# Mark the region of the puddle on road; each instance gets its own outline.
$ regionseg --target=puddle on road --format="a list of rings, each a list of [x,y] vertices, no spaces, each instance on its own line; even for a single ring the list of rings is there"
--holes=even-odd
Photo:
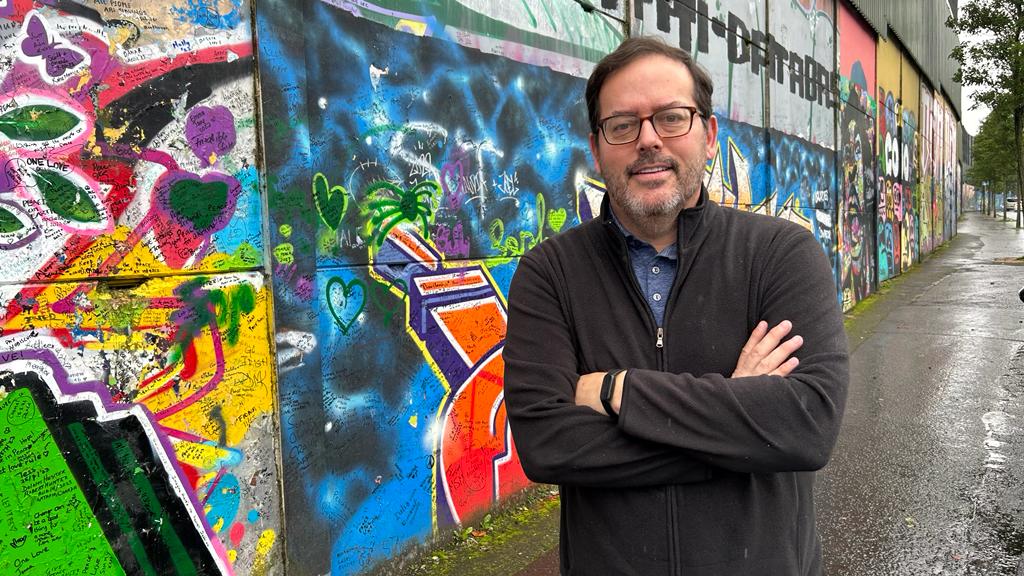
[[[999,451],[1006,443],[998,438],[1012,435],[1013,431],[1011,420],[1013,416],[1001,411],[991,411],[984,414],[981,418],[986,430],[986,437],[983,443],[988,454],[984,463],[985,468],[996,470],[1003,469],[1008,457]]]

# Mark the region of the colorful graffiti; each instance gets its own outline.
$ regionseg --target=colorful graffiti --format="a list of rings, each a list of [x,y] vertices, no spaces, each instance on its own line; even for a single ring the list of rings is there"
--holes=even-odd
[[[875,42],[867,27],[842,3],[839,7],[839,32],[840,40],[839,67],[841,72],[840,97],[841,103],[839,133],[839,204],[837,212],[837,265],[840,275],[840,286],[843,309],[848,310],[874,290],[875,282],[875,219],[876,197],[875,154],[877,103],[873,97],[875,82]]]
[[[9,2],[0,21],[5,57],[0,63],[0,222],[0,414],[0,500],[4,501],[0,532],[13,545],[0,551],[0,573],[205,574],[260,573],[280,567],[280,513],[274,416],[275,388],[269,341],[269,293],[257,268],[262,265],[261,211],[257,184],[252,44],[247,5],[235,2],[225,10],[204,5],[170,10],[160,3],[52,2]]]
[[[717,152],[706,167],[705,180],[711,199],[721,205],[782,218],[798,223],[815,234],[825,252],[831,256],[834,250],[832,215],[834,202],[834,184],[830,166],[833,161],[831,152],[780,132],[753,127],[742,123],[720,120]]]
[[[905,153],[901,137],[902,105],[900,98],[902,55],[898,46],[893,41],[879,40],[878,45],[878,77],[877,81],[878,99],[878,140],[877,144],[878,162],[877,188],[878,198],[876,221],[878,276],[880,282],[902,273],[909,248],[904,242],[904,221],[908,213],[905,204],[903,169]]]
[[[922,83],[920,89],[920,96],[921,124],[919,146],[919,157],[918,212],[920,224],[919,233],[922,254],[928,254],[938,245],[934,234],[935,226],[934,216],[936,212],[935,200],[935,156],[934,149],[936,136],[935,131],[934,105],[931,88]]]
[[[504,416],[501,349],[505,327],[504,294],[519,256],[545,238],[575,224],[593,209],[588,199],[579,210],[576,196],[591,193],[583,80],[464,47],[462,39],[419,36],[392,29],[318,2],[308,2],[304,28],[321,40],[312,53],[288,45],[291,7],[264,12],[258,21],[265,63],[264,92],[282,94],[282,100],[264,118],[268,136],[268,188],[274,245],[275,305],[279,326],[314,336],[315,350],[280,374],[283,446],[289,531],[309,535],[322,546],[303,539],[287,552],[299,572],[355,574],[415,543],[483,515],[498,502],[527,486]],[[286,89],[298,83],[298,73],[307,92]],[[337,62],[328,70],[318,63]]]
[[[527,486],[504,413],[502,361],[506,290],[520,255],[545,239],[594,216],[604,191],[588,155],[583,83],[593,64],[629,32],[658,34],[692,51],[712,74],[721,129],[718,150],[705,179],[715,202],[793,220],[811,230],[835,263],[839,297],[847,308],[954,235],[959,175],[956,119],[943,94],[912,78],[900,49],[891,47],[907,81],[893,81],[889,63],[874,71],[875,38],[863,28],[851,33],[848,7],[821,0],[784,3],[636,1],[568,2],[265,0],[255,7],[261,82],[259,103],[254,88],[253,4],[241,0],[149,2],[14,0],[0,6],[0,318],[0,503],[0,573],[99,574],[272,574],[288,568],[297,573],[354,574],[478,516]],[[280,543],[287,509],[287,551]]]
[[[360,0],[331,2],[356,16],[382,24],[390,28],[421,36],[430,36],[450,39],[462,46],[485,53],[499,55],[524,63],[545,67],[576,76],[586,75],[595,61],[618,45],[624,36],[620,26],[612,19],[596,18],[594,12],[580,9],[579,5],[569,2],[553,2],[542,0],[524,0],[514,3],[497,3],[490,0],[456,0],[426,4],[418,0],[388,0],[375,2]],[[602,11],[613,18],[624,18],[623,9],[617,0],[603,0]]]

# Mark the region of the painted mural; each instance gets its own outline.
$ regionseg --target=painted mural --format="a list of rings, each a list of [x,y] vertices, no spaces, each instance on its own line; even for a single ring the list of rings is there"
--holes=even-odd
[[[716,114],[721,118],[760,127],[767,125],[762,104],[766,82],[773,80],[781,84],[786,81],[783,62],[790,58],[790,51],[777,42],[772,45],[772,60],[768,61],[768,37],[764,29],[766,16],[763,7],[756,3],[733,0],[711,3],[704,1],[665,2],[660,0],[638,0],[632,2],[633,10],[630,25],[631,34],[657,36],[691,53],[697,62],[703,65],[712,78],[715,88],[713,104]]]
[[[943,122],[942,145],[943,199],[944,205],[941,210],[943,225],[943,241],[951,239],[956,232],[956,225],[959,202],[960,171],[958,159],[959,135],[959,125],[948,102],[943,97],[941,101]]]
[[[835,149],[835,127],[834,110],[839,107],[838,80],[835,64],[835,31],[836,23],[834,0],[789,0],[781,2],[766,2],[769,15],[771,41],[768,52],[776,70],[778,82],[769,83],[771,98],[770,117],[773,128],[831,150]],[[785,77],[777,71],[779,67],[785,67]]]
[[[657,34],[690,51],[713,74],[719,147],[704,176],[714,201],[791,220],[811,230],[835,264],[838,297],[847,309],[955,234],[958,124],[942,94],[923,84],[898,48],[875,71],[875,37],[841,4],[818,0],[761,3],[736,0],[541,1],[261,0],[256,6],[244,1],[8,0],[0,4],[0,482],[0,574],[282,574],[319,574],[354,575],[478,518],[527,486],[504,411],[502,357],[508,284],[521,254],[548,238],[593,216],[604,192],[589,158],[583,86],[593,64],[629,33]]]
[[[837,98],[827,87],[834,74],[831,56],[821,63],[817,60],[833,51],[831,2],[797,2],[785,7],[772,7],[773,17],[785,22],[778,30],[766,31],[764,6],[738,1],[716,3],[713,7],[704,1],[671,3],[647,0],[634,3],[632,33],[658,36],[691,52],[710,74],[715,85],[713,104],[719,123],[718,152],[708,165],[705,179],[712,199],[725,205],[793,220],[813,232],[832,262],[836,262],[835,211],[836,183],[832,167],[835,163],[833,113]],[[770,92],[772,99],[770,118],[764,116],[764,98]],[[769,120],[773,129],[764,128]]]
[[[312,0],[300,10],[268,10],[259,16],[264,92],[282,95],[273,107],[265,107],[276,304],[280,342],[286,334],[301,335],[303,348],[284,347],[289,362],[280,367],[283,448],[291,566],[299,573],[355,574],[417,542],[484,515],[496,503],[528,486],[508,431],[503,402],[501,349],[505,331],[505,291],[519,256],[548,237],[590,216],[601,186],[591,179],[582,79],[465,47],[451,38],[414,35]],[[288,31],[297,25],[318,42],[297,46]]]
[[[901,165],[900,172],[903,188],[905,213],[901,228],[901,240],[905,247],[903,261],[902,271],[906,271],[910,265],[921,261],[920,220],[919,211],[920,201],[919,196],[921,179],[918,147],[920,143],[920,98],[921,76],[912,61],[904,55],[902,59],[900,99],[901,103],[900,135]]]
[[[0,498],[1,574],[260,574],[280,571],[280,510],[274,405],[276,395],[269,340],[269,295],[262,273],[262,214],[255,160],[255,106],[249,6],[238,1],[216,7],[198,2],[38,2],[19,0],[0,5],[0,166]]]
[[[571,1],[523,0],[516,2],[495,2],[491,0],[459,0],[426,3],[419,0],[388,0],[368,1],[332,0],[328,3],[359,17],[416,35],[448,38],[465,47],[578,76],[586,76],[594,63],[617,46],[624,36],[619,20],[625,18],[624,9],[619,0],[595,0],[593,10],[586,10],[582,5]]]
[[[934,235],[935,227],[936,202],[935,191],[935,154],[934,149],[936,140],[935,127],[934,102],[932,91],[926,84],[922,83],[920,87],[920,95],[921,125],[918,151],[919,157],[918,209],[920,248],[922,254],[929,254],[938,244]]]
[[[878,160],[878,199],[876,223],[878,259],[878,280],[883,281],[900,274],[910,263],[910,246],[906,243],[905,220],[913,214],[905,202],[903,169],[905,155],[901,133],[902,123],[904,118],[901,97],[901,84],[902,56],[899,46],[892,41],[880,39],[877,48],[878,67],[877,78],[878,102],[878,140],[877,144]]]
[[[875,40],[869,29],[844,3],[839,5],[839,15],[840,123],[838,127],[839,162],[839,187],[836,234],[837,238],[837,265],[840,275],[841,302],[847,311],[873,291],[876,284],[874,216],[877,203],[876,194],[875,157],[877,102],[873,96],[875,89]]]

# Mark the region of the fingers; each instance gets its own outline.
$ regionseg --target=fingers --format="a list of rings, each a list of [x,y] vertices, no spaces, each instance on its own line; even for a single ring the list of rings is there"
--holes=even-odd
[[[784,320],[767,332],[765,336],[756,346],[757,354],[762,358],[767,357],[778,347],[780,342],[789,334],[792,329],[792,324],[789,320]]]
[[[769,330],[767,322],[761,321],[755,327],[743,348],[735,370],[732,376],[737,377],[769,374],[786,376],[793,371],[799,363],[797,359],[790,356],[804,344],[802,337],[796,336],[784,341],[793,328],[791,321],[784,320]]]
[[[755,327],[742,350],[742,354],[749,354],[753,353],[754,349],[764,337],[768,331],[768,327],[767,322],[762,320]]]
[[[769,373],[771,375],[775,375],[784,377],[789,375],[799,364],[799,360],[795,357],[791,357],[776,369]]]
[[[795,368],[799,361],[791,355],[802,346],[803,340],[801,336],[794,336],[781,344],[765,357],[760,364],[763,373],[780,375],[784,376],[789,374]]]

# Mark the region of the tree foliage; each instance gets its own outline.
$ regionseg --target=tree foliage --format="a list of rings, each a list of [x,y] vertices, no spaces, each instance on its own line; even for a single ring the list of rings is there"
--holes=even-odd
[[[1024,0],[969,0],[963,4],[959,18],[951,17],[947,24],[960,35],[961,41],[950,55],[960,63],[960,69],[954,74],[954,80],[966,86],[978,86],[977,101],[993,108],[991,119],[999,108],[999,117],[992,120],[990,140],[974,144],[972,162],[995,167],[1004,149],[1012,149],[1015,162],[1002,160],[1015,176],[1017,190],[1024,191],[1024,168],[1022,138],[1024,127]],[[1000,134],[997,127],[1006,123],[1006,118],[1010,118],[1009,134]],[[1017,228],[1022,226],[1022,212],[1017,210]]]
[[[961,64],[953,79],[965,86],[978,86],[980,89],[976,96],[978,101],[992,108],[999,102],[1009,98],[1011,108],[1024,104],[1024,0],[971,0],[961,5],[961,13],[959,18],[950,17],[947,24],[961,36],[971,38],[958,44],[950,55]]]
[[[966,180],[979,188],[986,182],[989,190],[1003,191],[1016,186],[1017,172],[1017,156],[1014,149],[1013,114],[1008,104],[1000,102],[986,118],[981,125],[978,135],[974,138],[972,150],[973,161],[966,175]]]

